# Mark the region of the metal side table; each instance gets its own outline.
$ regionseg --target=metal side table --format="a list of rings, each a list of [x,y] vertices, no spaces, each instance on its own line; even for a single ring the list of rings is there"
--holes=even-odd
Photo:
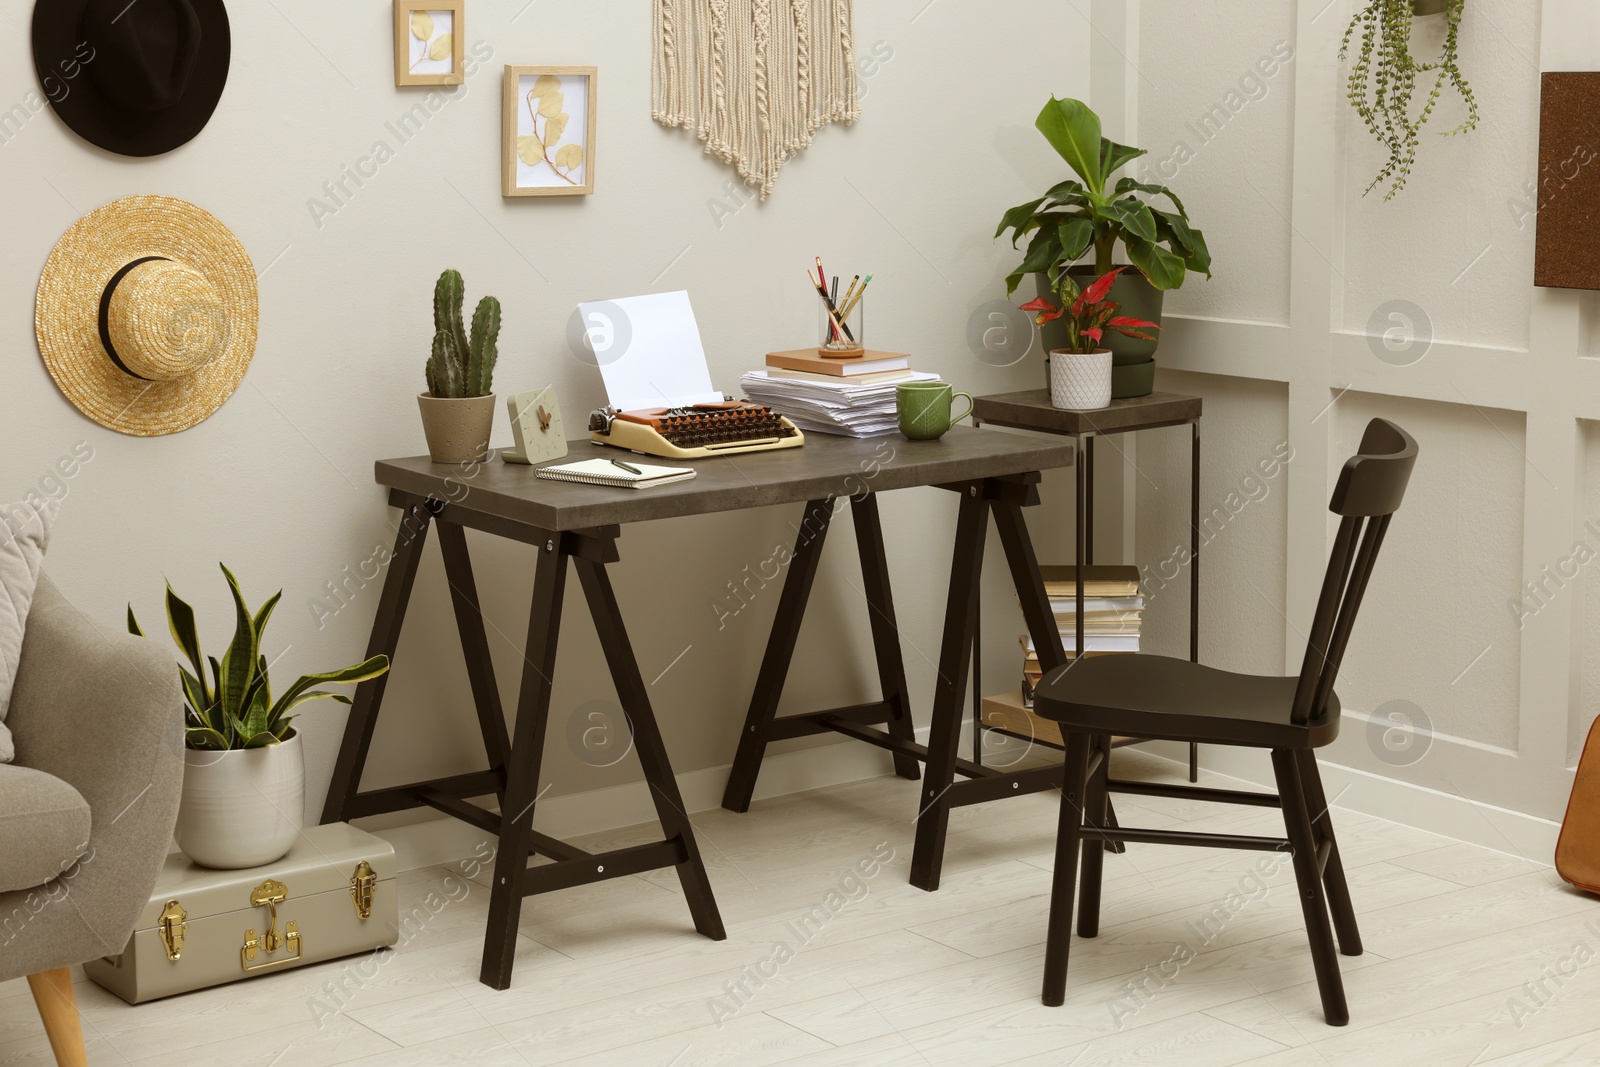
[[[973,423],[1026,429],[1071,437],[1082,462],[1076,463],[1075,552],[1078,580],[1076,600],[1078,655],[1083,655],[1084,574],[1093,561],[1094,469],[1095,442],[1098,437],[1137,431],[1188,425],[1191,429],[1191,449],[1189,659],[1198,663],[1198,653],[1200,420],[1203,401],[1199,397],[1158,392],[1142,397],[1113,400],[1108,408],[1080,411],[1054,408],[1047,388],[976,397],[973,406]],[[979,655],[973,655],[974,760],[981,759],[983,722]],[[1198,745],[1190,744],[1189,775],[1191,783],[1198,779]],[[982,635],[974,634],[975,648]]]

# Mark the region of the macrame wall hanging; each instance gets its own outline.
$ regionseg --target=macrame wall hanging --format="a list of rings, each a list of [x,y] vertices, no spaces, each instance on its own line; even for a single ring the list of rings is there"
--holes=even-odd
[[[779,169],[790,156],[808,147],[816,130],[837,119],[851,124],[860,114],[853,29],[853,0],[655,0],[654,119],[663,125],[694,130],[706,151],[733,165],[746,183],[759,189],[762,200],[771,193]]]

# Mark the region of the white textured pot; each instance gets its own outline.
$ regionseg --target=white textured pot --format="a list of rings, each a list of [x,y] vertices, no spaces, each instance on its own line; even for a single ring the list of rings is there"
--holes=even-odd
[[[1090,353],[1078,353],[1057,349],[1049,353],[1052,406],[1058,408],[1072,410],[1087,410],[1108,407],[1111,401],[1112,372],[1113,354],[1108,348]]]
[[[182,797],[176,831],[178,845],[189,858],[202,866],[226,869],[255,867],[278,860],[288,852],[302,825],[304,797],[304,772],[301,739],[296,731],[285,741],[256,749],[224,751],[186,750]]]

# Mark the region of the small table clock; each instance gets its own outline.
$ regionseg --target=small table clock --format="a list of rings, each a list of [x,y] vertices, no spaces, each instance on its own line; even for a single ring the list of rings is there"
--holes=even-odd
[[[509,463],[538,464],[567,456],[567,446],[554,386],[510,395],[507,400],[508,410],[517,447],[501,451],[502,460]]]

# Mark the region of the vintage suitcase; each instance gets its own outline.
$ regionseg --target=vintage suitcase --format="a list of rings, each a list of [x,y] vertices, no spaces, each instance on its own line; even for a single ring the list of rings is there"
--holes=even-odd
[[[126,949],[119,955],[85,963],[87,977],[132,1004],[367,951],[396,943],[398,932],[395,850],[386,841],[341,822],[304,829],[289,854],[273,864],[245,870],[214,870],[198,866],[180,853],[170,855]]]
[[[1573,789],[1557,846],[1555,861],[1558,874],[1571,884],[1594,893],[1600,893],[1600,718],[1590,729],[1578,767]]]

